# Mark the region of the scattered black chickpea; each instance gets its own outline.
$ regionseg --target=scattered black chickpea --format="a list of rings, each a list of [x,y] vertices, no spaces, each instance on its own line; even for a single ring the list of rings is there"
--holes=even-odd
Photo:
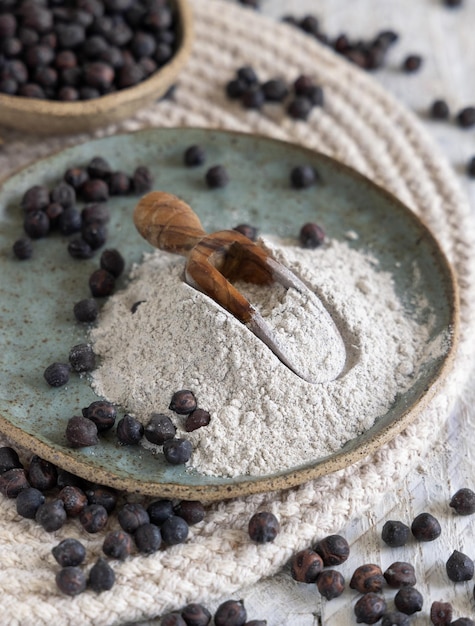
[[[70,240],[67,247],[68,251],[72,258],[78,259],[82,260],[92,258],[94,251],[89,244],[83,238],[79,237]]]
[[[354,572],[349,584],[350,588],[357,590],[361,593],[374,592],[380,592],[385,581],[381,568],[375,564],[366,564],[358,567]]]
[[[144,427],[142,423],[134,417],[128,414],[121,418],[117,424],[116,433],[118,442],[123,445],[138,445],[140,442],[144,434]]]
[[[111,216],[110,214],[110,210],[107,204],[101,203],[91,203],[93,204],[88,204],[82,208],[80,215],[82,225],[87,224],[92,222],[105,224],[109,222]]]
[[[357,623],[373,624],[379,621],[386,611],[387,606],[384,598],[375,593],[369,592],[359,598],[354,607],[354,611]]]
[[[57,479],[57,470],[55,465],[41,458],[37,455],[33,455],[30,460],[28,470],[28,481],[31,486],[41,491],[45,491],[51,489],[56,485]]]
[[[21,237],[15,241],[12,247],[13,253],[18,260],[26,260],[31,258],[33,254],[33,245],[31,239],[27,237]]]
[[[185,422],[185,432],[191,432],[200,428],[207,426],[210,422],[211,417],[209,412],[203,409],[198,408],[187,415]]]
[[[260,86],[255,84],[246,88],[241,96],[241,103],[244,108],[251,109],[261,109],[265,102],[266,101],[264,92]]]
[[[60,529],[66,521],[67,517],[62,500],[58,499],[59,498],[44,503],[38,507],[35,517],[36,522],[40,524],[46,532],[53,532]]]
[[[211,189],[223,188],[227,186],[229,182],[229,175],[226,168],[221,165],[215,165],[208,169],[205,175],[205,179],[207,186]]]
[[[25,191],[20,202],[22,210],[26,213],[44,210],[50,204],[50,193],[48,187],[41,185],[35,185]]]
[[[461,617],[451,622],[450,626],[475,626],[475,622],[473,619],[469,618]]]
[[[247,7],[254,9],[259,9],[260,5],[260,1],[258,0],[239,0],[240,4]]]
[[[81,237],[89,246],[92,251],[94,251],[103,246],[106,242],[108,233],[106,225],[101,222],[90,221],[82,224],[81,231]]]
[[[22,490],[29,488],[30,486],[27,479],[26,472],[23,468],[12,468],[0,474],[0,494],[8,498],[16,498]]]
[[[410,536],[410,528],[402,522],[397,520],[387,520],[383,526],[381,534],[382,539],[389,547],[400,547],[406,544]]]
[[[175,437],[176,432],[176,428],[169,416],[161,413],[156,413],[151,415],[150,419],[145,426],[143,432],[146,439],[152,443],[158,445],[163,445],[166,441]]]
[[[446,562],[446,569],[447,575],[452,582],[461,582],[471,580],[474,575],[474,562],[469,556],[455,549]]]
[[[475,178],[475,155],[468,160],[468,162],[466,168],[467,175],[471,178]]]
[[[475,126],[475,106],[467,106],[460,110],[456,115],[456,121],[459,126],[464,129],[469,128]]]
[[[97,318],[99,312],[99,308],[97,302],[94,298],[86,298],[79,301],[74,304],[73,311],[75,319],[79,322],[90,323],[94,322]]]
[[[315,547],[315,550],[322,559],[325,566],[331,566],[340,565],[348,559],[350,552],[349,544],[345,538],[337,534],[335,535],[330,535],[318,541]]]
[[[421,541],[432,541],[439,537],[441,533],[441,529],[440,524],[436,518],[432,515],[430,513],[424,512],[415,517],[411,525],[411,531],[416,540]]]
[[[162,544],[162,536],[159,528],[153,524],[149,523],[144,523],[135,530],[133,535],[134,537],[135,544],[140,553],[151,554],[159,550]]]
[[[430,118],[437,120],[445,120],[449,119],[450,115],[450,110],[448,105],[446,101],[442,99],[436,99],[432,104],[430,108]]]
[[[39,490],[31,486],[20,491],[16,499],[16,509],[18,514],[23,517],[29,519],[35,519],[38,508],[45,502],[45,495]]]
[[[133,173],[132,178],[132,188],[136,194],[144,194],[152,190],[153,182],[153,176],[150,170],[147,166],[138,166]]]
[[[394,602],[396,607],[399,611],[408,615],[411,615],[422,610],[423,604],[423,596],[415,587],[407,586],[399,589],[394,598]]]
[[[181,615],[187,625],[192,626],[207,626],[211,621],[212,616],[210,611],[205,607],[201,604],[197,603],[190,603],[181,611]]]
[[[69,566],[63,568],[56,573],[56,584],[60,591],[65,594],[71,596],[75,596],[85,591],[87,584],[87,580],[85,575],[81,568],[77,566]]]
[[[414,567],[410,563],[398,561],[393,563],[384,571],[383,575],[388,585],[393,588],[400,588],[406,586],[414,586],[416,583],[416,579]]]
[[[314,167],[307,165],[299,165],[291,169],[290,176],[290,182],[292,187],[296,189],[304,189],[309,187],[315,184],[318,179],[318,175]]]
[[[325,569],[317,576],[316,585],[319,592],[328,601],[340,596],[344,592],[345,586],[345,580],[343,576],[339,571],[332,569]]]
[[[402,69],[407,73],[414,73],[420,70],[422,66],[423,62],[423,58],[419,55],[415,54],[409,54],[404,60],[402,65]]]
[[[273,78],[275,79],[270,79],[261,84],[261,88],[266,102],[274,102],[279,103],[284,101],[290,93],[290,89],[283,79],[277,78]]]
[[[286,108],[287,114],[292,118],[296,120],[307,120],[313,108],[311,101],[307,97],[303,96],[294,96],[289,102]]]
[[[139,526],[150,522],[149,516],[143,505],[139,503],[126,503],[118,512],[118,521],[121,527],[125,532],[133,534]]]
[[[71,485],[65,485],[58,494],[58,498],[62,500],[67,516],[72,518],[80,516],[79,515],[88,503],[87,497],[83,490],[77,486]]]
[[[12,469],[17,468],[23,468],[23,465],[16,450],[15,450],[9,446],[2,446],[0,449],[0,474]]]
[[[100,556],[89,571],[88,584],[91,589],[97,593],[109,590],[112,588],[115,582],[115,575],[114,571],[107,561]]]
[[[108,533],[104,539],[102,549],[105,555],[118,560],[124,560],[131,554],[133,547],[133,540],[130,534],[122,530],[115,530]]]
[[[250,519],[248,525],[248,533],[250,538],[257,543],[265,543],[274,541],[280,530],[280,525],[278,519],[273,513],[266,511],[262,511],[254,514]]]
[[[50,365],[45,369],[44,374],[44,378],[48,384],[52,387],[59,387],[65,385],[69,381],[70,373],[70,365],[63,363],[55,362]]]
[[[153,500],[148,506],[146,510],[149,516],[150,522],[160,527],[168,518],[174,514],[174,509],[172,501],[167,499]]]
[[[81,213],[74,207],[69,207],[62,211],[57,220],[57,227],[60,233],[65,236],[69,236],[78,233],[81,229]]]
[[[95,485],[85,491],[89,505],[90,504],[98,504],[103,506],[109,515],[115,510],[118,500],[118,494],[116,490],[99,485]]]
[[[186,415],[194,411],[197,407],[197,403],[196,398],[193,392],[189,390],[181,390],[174,393],[170,402],[169,409],[181,415]]]
[[[85,181],[90,177],[85,168],[77,167],[71,167],[66,170],[63,177],[66,182],[73,187],[76,192]]]
[[[83,544],[79,541],[73,538],[68,538],[63,540],[52,549],[53,556],[60,566],[65,567],[80,565],[85,560],[86,554],[86,550]]]
[[[93,297],[105,297],[109,296],[113,293],[115,286],[115,277],[109,272],[102,268],[100,268],[93,271],[89,278],[89,288]]]
[[[96,424],[91,420],[81,415],[76,415],[69,419],[66,428],[66,439],[71,447],[76,448],[87,447],[97,445],[98,441],[98,430]]]
[[[299,582],[310,583],[314,583],[323,569],[323,562],[320,556],[314,551],[310,549],[304,549],[295,554],[291,559],[290,568],[290,572],[293,579]]]
[[[87,166],[86,169],[89,178],[108,179],[112,173],[112,168],[108,160],[101,156],[94,156],[91,160]]]
[[[79,516],[79,521],[86,532],[93,534],[98,533],[106,527],[109,517],[107,511],[103,505],[97,504],[90,504],[83,508]]]
[[[82,409],[82,413],[84,417],[92,421],[96,426],[98,432],[104,432],[110,429],[114,426],[117,414],[117,409],[113,403],[103,400],[99,400],[91,403],[89,406]]]
[[[38,239],[46,237],[50,231],[50,221],[47,215],[44,211],[32,211],[34,212],[29,212],[24,216],[23,228],[27,236],[31,239]]]
[[[121,275],[125,267],[125,261],[123,257],[119,251],[115,249],[107,249],[102,252],[100,259],[100,267],[108,272],[117,278]]]
[[[206,160],[206,154],[205,150],[202,146],[198,145],[191,145],[185,150],[183,160],[184,158],[184,164],[189,167],[196,167],[204,164]]]
[[[241,600],[227,600],[218,607],[214,615],[214,622],[215,626],[244,626],[247,619],[247,612],[244,606],[244,602]]]
[[[249,224],[239,224],[232,229],[238,232],[239,232],[245,236],[252,241],[256,241],[257,237],[257,232],[258,234],[257,228]]]
[[[445,626],[452,623],[453,612],[453,608],[451,604],[447,602],[438,601],[434,601],[431,606],[430,611],[430,617],[431,623],[435,626]]]
[[[86,343],[82,343],[74,346],[70,349],[69,356],[69,363],[72,369],[77,372],[80,373],[92,371],[95,367],[96,363],[96,357],[91,345]]]
[[[182,438],[173,438],[165,441],[163,445],[163,453],[167,462],[172,465],[181,465],[186,463],[190,460],[192,452],[192,445],[189,440]]]
[[[160,525],[160,530],[163,541],[166,545],[176,545],[185,542],[188,536],[189,531],[189,527],[186,521],[182,517],[175,515],[171,515]]]
[[[468,488],[461,488],[453,495],[450,501],[449,506],[454,509],[455,512],[460,515],[469,515],[475,513],[475,492]]]
[[[109,190],[111,196],[119,196],[128,194],[131,188],[132,184],[130,177],[126,173],[121,171],[112,172],[108,180]]]
[[[109,198],[109,189],[106,181],[98,178],[90,178],[81,185],[79,192],[80,197],[86,202],[98,203],[99,202],[106,202]]]
[[[321,246],[325,240],[325,232],[322,227],[315,223],[310,222],[303,224],[299,232],[299,242],[301,246],[306,249],[314,249]]]
[[[203,505],[200,501],[192,500],[181,500],[173,509],[174,513],[178,516],[182,518],[186,521],[189,526],[197,524],[202,521],[205,517],[205,509]]]

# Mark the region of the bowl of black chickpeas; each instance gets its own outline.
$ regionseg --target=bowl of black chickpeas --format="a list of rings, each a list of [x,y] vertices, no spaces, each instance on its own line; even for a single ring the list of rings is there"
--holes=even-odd
[[[192,43],[192,18],[188,0],[21,0],[0,0],[0,125],[36,134],[60,134],[84,132],[122,120],[141,108],[163,96],[171,89],[190,55]]]

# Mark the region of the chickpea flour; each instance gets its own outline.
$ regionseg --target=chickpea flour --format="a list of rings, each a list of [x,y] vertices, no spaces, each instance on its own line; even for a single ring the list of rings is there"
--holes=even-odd
[[[265,245],[317,293],[338,324],[348,351],[344,372],[335,381],[319,384],[307,383],[289,370],[253,333],[213,301],[183,282],[184,259],[159,251],[145,255],[143,263],[133,267],[127,288],[111,297],[101,311],[98,326],[91,331],[91,340],[102,364],[94,371],[92,383],[95,391],[146,423],[153,412],[168,413],[177,427],[177,435],[189,438],[194,446],[190,466],[204,474],[216,476],[265,475],[304,464],[334,452],[366,430],[391,407],[397,395],[410,387],[422,361],[443,351],[443,338],[430,343],[431,323],[420,324],[411,318],[396,294],[391,273],[379,270],[376,258],[351,248],[348,243],[331,240],[317,250],[305,250],[282,240],[266,239]],[[239,288],[286,342],[291,355],[309,366],[318,358],[318,338],[312,337],[311,310],[302,305],[301,295],[278,284],[268,287],[238,283]],[[200,406],[212,414],[209,425],[185,434],[183,417],[168,410],[172,394],[179,389],[192,389]],[[416,286],[419,275],[414,267],[413,280]]]

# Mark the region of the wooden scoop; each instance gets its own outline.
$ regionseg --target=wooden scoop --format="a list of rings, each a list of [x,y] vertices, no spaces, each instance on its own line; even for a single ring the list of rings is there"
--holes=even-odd
[[[274,259],[267,251],[237,231],[225,230],[207,235],[199,219],[188,204],[174,195],[165,192],[155,191],[144,196],[135,207],[133,217],[136,228],[147,241],[159,249],[187,257],[185,269],[185,279],[187,283],[207,295],[233,315],[266,344],[283,363],[304,380],[314,383],[334,380],[342,371],[346,358],[345,346],[338,330],[328,312],[314,293],[288,268]],[[287,354],[285,348],[257,310],[230,282],[238,280],[264,285],[277,282],[288,288],[293,288],[311,298],[317,313],[315,322],[328,341],[324,342],[328,350],[337,350],[340,358],[332,358],[333,366],[311,374],[295,366]]]

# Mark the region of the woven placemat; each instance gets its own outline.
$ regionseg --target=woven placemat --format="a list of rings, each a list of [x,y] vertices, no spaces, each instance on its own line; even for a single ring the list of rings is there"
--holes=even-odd
[[[50,549],[65,537],[77,537],[86,545],[89,565],[101,554],[103,535],[88,535],[72,520],[59,531],[49,534],[35,523],[18,517],[14,501],[0,498],[0,603],[2,624],[28,626],[75,624],[105,626],[148,619],[192,601],[209,602],[278,571],[295,551],[308,546],[323,535],[337,531],[346,521],[365,511],[411,471],[438,438],[448,414],[453,411],[472,369],[471,345],[474,338],[475,283],[472,253],[475,236],[469,208],[450,167],[414,116],[381,89],[371,78],[288,25],[276,23],[253,12],[218,0],[193,0],[196,36],[192,60],[180,78],[173,99],[161,101],[119,126],[102,130],[101,135],[152,126],[200,126],[240,130],[284,139],[318,149],[352,166],[398,196],[418,214],[434,232],[457,273],[461,294],[461,338],[455,367],[425,412],[402,434],[372,456],[347,469],[287,491],[254,496],[215,504],[204,521],[192,528],[189,541],[149,556],[134,556],[121,563],[112,563],[118,580],[111,591],[98,595],[88,591],[72,599],[58,593],[53,577],[57,568]],[[262,79],[280,76],[291,82],[301,73],[311,74],[325,89],[325,107],[313,111],[307,122],[291,120],[278,105],[267,105],[263,111],[250,111],[226,99],[224,86],[239,65],[252,64]],[[52,139],[26,138],[6,130],[0,160],[2,174],[61,147],[86,140],[86,136]],[[274,511],[281,523],[281,531],[274,543],[258,546],[249,541],[246,528],[249,518],[259,507]]]

